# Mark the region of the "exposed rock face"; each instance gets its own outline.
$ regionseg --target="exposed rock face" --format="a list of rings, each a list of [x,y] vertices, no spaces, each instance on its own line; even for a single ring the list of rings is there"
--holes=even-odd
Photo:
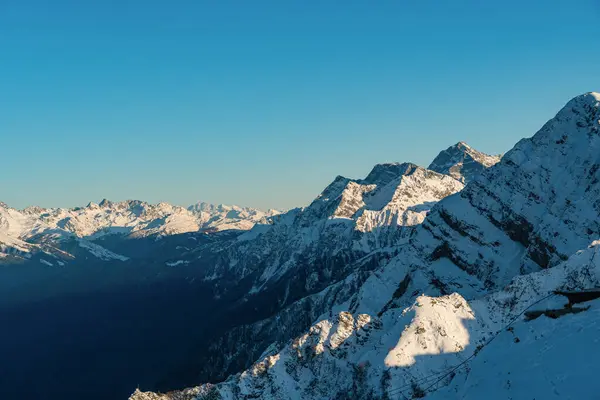
[[[539,360],[554,347],[560,350],[560,365],[574,365],[597,349],[595,344],[598,300],[593,300],[592,309],[553,320],[540,318],[532,322],[523,321],[521,314],[532,307],[555,308],[555,298],[544,299],[556,289],[586,289],[600,286],[599,229],[600,168],[597,164],[600,142],[600,94],[588,93],[572,100],[532,138],[522,140],[495,165],[472,179],[462,192],[444,198],[432,208],[422,224],[409,229],[409,240],[396,243],[397,255],[384,265],[376,266],[365,279],[357,269],[345,277],[344,285],[359,287],[313,321],[312,327],[292,340],[273,344],[252,367],[215,386],[204,385],[194,389],[222,399],[319,399],[324,398],[352,399],[436,397],[478,399],[492,392],[499,399],[531,393],[541,398],[559,399],[574,393],[580,398],[592,398],[594,377],[589,363],[566,378],[525,368],[522,359]],[[314,215],[332,215],[351,221],[370,206],[365,194],[377,190],[363,187],[374,183],[339,179],[315,202]],[[582,342],[565,349],[561,342],[565,335]],[[141,400],[152,394],[136,392],[131,399]],[[335,285],[324,288],[318,295],[326,298]],[[392,182],[387,173],[378,173],[383,182]],[[525,377],[509,375],[511,371],[521,371]],[[570,329],[572,323],[578,327],[577,334]],[[472,355],[474,361],[462,362]],[[163,398],[176,398],[176,393]]]
[[[447,176],[433,172],[411,164],[389,164],[376,166],[367,179],[359,180],[337,177],[306,209],[296,209],[271,219],[270,224],[260,225],[238,237],[237,241],[217,253],[211,268],[206,270],[206,279],[215,280],[232,273],[239,279],[252,278],[251,293],[255,294],[276,284],[285,276],[287,286],[297,277],[303,277],[300,286],[313,293],[327,286],[330,282],[340,280],[353,269],[338,275],[341,264],[348,265],[370,253],[407,240],[412,227],[422,222],[432,205],[446,196],[462,189],[462,184]],[[215,257],[215,252],[211,250],[210,257]]]
[[[376,165],[367,178],[356,180],[338,176],[307,208],[294,210],[272,219],[272,225],[260,226],[238,237],[238,241],[204,263],[212,267],[205,268],[206,278],[219,283],[218,296],[225,297],[234,292],[242,297],[226,300],[235,304],[236,314],[245,315],[245,319],[236,319],[237,323],[242,325],[222,334],[210,345],[208,354],[202,355],[211,361],[201,368],[213,379],[221,379],[247,365],[262,353],[272,341],[284,341],[306,329],[317,316],[348,298],[368,276],[369,271],[385,263],[398,251],[396,247],[407,243],[413,229],[422,221],[433,204],[446,196],[462,189],[462,184],[450,177],[408,163]],[[211,250],[209,258],[216,255]],[[230,285],[235,282],[236,290]]]
[[[356,228],[362,232],[371,231],[379,227],[390,226],[411,226],[421,223],[431,206],[441,199],[462,189],[462,185],[450,179],[445,175],[430,171],[410,163],[377,164],[364,180],[354,180],[338,176],[331,185],[327,187],[303,213],[302,220],[307,225],[317,219],[329,218],[333,219],[342,218],[353,220]]]
[[[597,237],[600,230],[597,220],[600,215],[600,173],[597,155],[600,148],[598,98],[596,94],[586,94],[572,100],[532,138],[522,140],[495,165],[466,187],[459,195],[449,198],[434,208],[414,242],[426,254],[434,253],[435,249],[448,249],[446,257],[453,259],[457,265],[493,285],[502,285],[516,275],[554,266]],[[431,241],[426,236],[432,236],[435,240]]]
[[[499,162],[502,156],[501,155],[491,156],[474,149],[464,142],[460,142],[439,153],[439,154],[429,166],[428,169],[444,174],[450,175],[461,182],[466,184],[481,174],[486,169]]]

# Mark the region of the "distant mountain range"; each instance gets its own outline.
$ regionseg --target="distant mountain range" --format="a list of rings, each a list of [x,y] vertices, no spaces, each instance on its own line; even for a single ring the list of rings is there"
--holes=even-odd
[[[217,232],[225,230],[249,230],[257,223],[267,224],[269,218],[281,212],[276,210],[262,211],[256,209],[244,207],[198,203],[186,208],[163,203],[153,205],[142,201],[134,200],[114,202],[104,199],[99,204],[91,203],[84,207],[68,209],[62,208],[49,209],[37,207],[29,207],[23,210],[14,209],[4,203],[0,203],[0,258],[5,262],[19,262],[31,257],[31,253],[46,252],[50,258],[40,260],[50,264],[63,264],[73,258],[61,250],[61,241],[77,240],[80,247],[101,258],[125,259],[101,248],[92,242],[107,235],[114,235],[127,239],[153,236],[157,239],[166,236],[194,232]]]

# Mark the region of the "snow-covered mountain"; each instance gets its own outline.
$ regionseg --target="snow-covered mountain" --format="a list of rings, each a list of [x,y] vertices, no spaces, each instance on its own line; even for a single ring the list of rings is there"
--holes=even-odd
[[[366,178],[361,180],[355,180],[338,176],[330,186],[303,212],[302,219],[305,224],[309,224],[318,219],[348,219],[353,221],[355,229],[364,232],[370,232],[378,228],[386,226],[412,226],[421,223],[432,205],[443,198],[462,189],[463,185],[451,180],[445,175],[436,173],[410,163],[377,164]]]
[[[449,175],[466,184],[482,173],[485,169],[490,167],[500,161],[502,155],[491,156],[474,149],[464,142],[460,142],[439,153],[429,166],[428,169],[444,174]]]
[[[431,214],[413,241],[421,252],[449,258],[462,269],[493,286],[503,285],[516,275],[554,266],[588,244],[599,234],[600,196],[598,153],[600,142],[596,135],[598,131],[598,94],[587,94],[573,99],[532,138],[522,140],[495,165],[466,187],[459,195],[446,199]]]
[[[336,178],[311,205],[280,214],[276,211],[262,212],[246,208],[197,204],[187,209],[162,203],[155,206],[141,201],[114,202],[106,201],[74,209],[13,209],[5,205],[1,208],[4,258],[0,269],[0,318],[8,325],[20,324],[22,312],[30,315],[27,320],[33,327],[52,318],[55,337],[78,337],[72,344],[46,337],[34,339],[45,331],[22,327],[32,334],[32,343],[17,340],[20,332],[14,332],[17,345],[0,348],[0,352],[20,353],[18,364],[0,372],[0,396],[17,392],[32,397],[41,396],[36,387],[15,384],[22,376],[46,377],[43,395],[61,396],[66,392],[48,375],[36,344],[46,341],[53,343],[52,352],[64,358],[65,368],[74,361],[70,351],[75,344],[91,348],[115,345],[128,349],[116,355],[110,353],[96,354],[87,371],[101,371],[114,385],[96,393],[98,398],[113,398],[118,393],[128,392],[134,375],[146,371],[137,382],[163,389],[179,387],[206,379],[223,378],[250,365],[273,340],[286,340],[306,330],[318,315],[338,302],[349,298],[374,268],[387,262],[409,238],[414,227],[421,223],[434,203],[464,186],[451,177],[406,163],[377,165],[365,179]],[[105,364],[123,364],[128,358],[130,374],[106,372]],[[73,387],[68,391],[85,390],[78,384],[85,374],[68,371]],[[89,321],[90,309],[99,314],[110,312],[110,323],[104,324],[102,318]],[[318,296],[321,289],[335,287],[326,297]],[[350,274],[357,278],[353,284],[342,284]],[[200,355],[211,362],[196,363],[193,357]],[[107,333],[95,338],[88,328]],[[171,329],[185,324],[188,330]],[[4,316],[1,310],[16,310]],[[159,351],[168,342],[169,351]],[[247,337],[261,330],[259,337]],[[203,317],[187,319],[189,314]],[[146,338],[138,344],[139,334]],[[288,321],[282,329],[279,321]]]
[[[270,217],[281,214],[281,210],[270,209],[265,212],[254,208],[223,205],[215,205],[203,202],[200,202],[187,208],[196,218],[203,231],[220,231],[232,229],[237,230],[249,230],[256,224],[267,224]]]
[[[194,232],[217,232],[227,230],[249,230],[257,223],[267,223],[269,218],[280,213],[274,209],[264,212],[256,209],[222,205],[212,205],[205,203],[199,203],[188,208],[161,203],[155,205],[136,200],[129,200],[121,202],[112,202],[105,199],[98,204],[91,202],[86,207],[49,209],[37,207],[29,207],[23,210],[14,209],[0,202],[0,260],[16,262],[29,259],[32,253],[41,252],[61,255],[62,263],[67,262],[74,256],[60,250],[65,242],[76,241],[80,248],[86,249],[99,258],[123,260],[127,258],[113,253],[94,242],[106,236],[115,236],[129,239],[149,237],[161,238],[166,236]],[[45,260],[46,264],[53,261]]]
[[[131,398],[136,400],[191,399],[215,399],[232,400],[258,398],[267,400],[282,399],[407,399],[424,397],[435,399],[523,399],[527,398],[562,399],[566,398],[593,399],[598,388],[596,384],[593,353],[597,347],[597,326],[600,315],[600,300],[594,300],[571,309],[564,306],[567,299],[549,295],[556,289],[580,290],[600,286],[600,262],[595,259],[600,247],[596,241],[589,249],[583,250],[555,268],[518,277],[504,289],[476,299],[469,299],[456,292],[451,294],[412,294],[412,303],[405,308],[393,308],[379,316],[367,313],[352,313],[344,310],[344,305],[335,307],[331,317],[320,320],[307,331],[279,349],[274,345],[249,369],[218,385],[205,385],[164,395],[136,391]],[[525,311],[540,312],[558,310],[566,315],[556,319],[543,317],[530,321],[521,316]]]
[[[373,269],[385,264],[402,246],[406,246],[415,227],[419,225],[436,202],[462,189],[463,184],[451,177],[408,163],[377,164],[365,179],[352,179],[339,176],[306,208],[292,210],[272,219],[272,224],[258,225],[218,251],[211,249],[191,252],[169,262],[190,265],[199,260],[204,266],[199,278],[208,282],[215,282],[214,291],[216,297],[231,304],[231,327],[210,342],[202,357],[211,360],[200,367],[203,376],[220,379],[248,364],[252,360],[260,355],[273,340],[284,340],[306,329],[314,318],[337,302],[347,299]],[[315,294],[328,287],[333,289],[326,296],[320,297]],[[351,274],[357,280],[347,285],[340,284]]]
[[[376,165],[366,179],[350,179],[339,176],[308,206],[275,216],[242,234],[228,247],[217,253],[212,248],[208,257],[216,258],[205,271],[206,279],[216,281],[226,276],[234,275],[240,280],[252,277],[251,293],[256,293],[280,280],[283,276],[293,274],[298,265],[315,264],[321,258],[333,259],[337,256],[358,259],[376,249],[383,249],[408,238],[409,228],[422,222],[432,205],[446,196],[462,189],[463,185],[454,179],[409,163]],[[192,251],[182,261],[190,262],[207,255]],[[314,284],[324,284],[323,277],[318,279],[315,275],[302,285],[308,287],[312,285],[309,281],[314,280]],[[315,268],[315,273],[326,274],[323,268]]]
[[[595,258],[599,250],[600,184],[600,94],[588,93],[573,99],[532,138],[521,140],[502,160],[481,173],[466,174],[464,160],[455,177],[469,182],[465,189],[436,203],[420,225],[415,225],[396,241],[387,241],[394,257],[371,268],[353,268],[341,279],[325,281],[329,284],[287,305],[274,316],[239,330],[247,338],[262,334],[274,340],[251,367],[214,386],[209,384],[164,395],[136,391],[131,399],[374,399],[413,398],[465,399],[494,398],[594,399],[598,390],[592,362],[597,352],[598,299],[578,307],[565,307],[566,300],[551,293],[555,290],[580,290],[600,287],[600,263]],[[365,200],[363,183],[338,179],[309,207],[292,221],[316,220],[323,215],[329,221],[346,220],[355,232],[360,232],[358,220],[371,203]],[[290,337],[272,332],[295,333],[289,325],[294,318],[311,319],[312,327]],[[432,167],[451,173],[456,161],[436,161]],[[551,312],[531,321],[522,316],[525,311]],[[260,269],[269,272],[264,282],[277,275],[276,267]],[[228,341],[222,341],[220,351],[229,355]]]

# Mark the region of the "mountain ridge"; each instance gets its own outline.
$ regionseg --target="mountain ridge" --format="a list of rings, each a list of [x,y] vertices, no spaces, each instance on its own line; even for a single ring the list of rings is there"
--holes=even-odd
[[[576,315],[530,323],[522,319],[522,312],[539,303],[541,310],[563,306],[549,299],[555,289],[582,290],[600,286],[600,267],[596,258],[600,233],[596,222],[600,216],[600,167],[597,156],[600,143],[600,95],[592,92],[573,98],[531,138],[522,140],[497,163],[469,181],[464,189],[437,202],[422,223],[412,230],[407,241],[392,259],[370,271],[366,279],[359,278],[359,269],[348,275],[342,284],[359,287],[348,297],[330,305],[303,334],[273,344],[251,367],[216,385],[207,384],[162,396],[137,390],[130,398],[136,400],[163,399],[231,399],[250,398],[273,399],[320,399],[327,396],[342,399],[395,398],[392,396],[477,399],[483,395],[480,382],[491,382],[494,399],[526,394],[558,400],[576,391],[581,398],[588,398],[593,375],[585,369],[570,375],[580,385],[573,389],[564,379],[551,377],[530,369],[528,377],[510,376],[510,371],[495,368],[502,353],[525,354],[534,361],[550,348],[560,348],[561,332],[583,340],[588,346],[575,346],[573,354],[561,352],[561,362],[574,364],[581,357],[589,357],[594,335],[586,326],[596,323],[598,299],[591,302],[592,309]],[[581,336],[568,332],[571,322],[580,327]],[[464,362],[474,357],[478,369],[474,371]],[[325,297],[337,283],[322,290],[317,296]]]
[[[269,348],[273,341],[284,342],[308,329],[317,316],[351,299],[373,272],[393,259],[439,200],[462,189],[464,184],[451,177],[410,163],[376,164],[366,177],[359,179],[338,177],[308,206],[281,213],[258,213],[236,206],[213,206],[200,203],[186,208],[163,203],[152,205],[142,201],[113,202],[106,200],[75,209],[45,209],[30,206],[27,210],[0,210],[0,217],[10,214],[11,238],[20,237],[7,252],[0,244],[0,254],[10,254],[0,264],[14,264],[0,269],[9,279],[1,279],[2,304],[23,305],[29,312],[37,310],[35,304],[57,304],[58,309],[42,310],[40,321],[51,317],[63,320],[64,308],[75,307],[70,318],[87,322],[76,325],[82,329],[90,325],[86,314],[64,299],[75,295],[83,305],[104,310],[107,294],[117,290],[119,311],[133,327],[116,340],[140,334],[146,337],[147,354],[132,358],[131,371],[147,370],[148,360],[155,354],[164,364],[147,375],[157,390],[166,390],[206,380],[222,379],[247,367]],[[14,378],[35,374],[36,361],[23,359],[23,365],[5,373]],[[164,352],[156,354],[157,344],[172,336],[177,337],[172,356]],[[161,309],[167,304],[181,312],[139,313],[134,304]],[[198,307],[211,310],[210,317],[183,322],[186,313],[196,314]],[[128,383],[122,376],[110,376],[116,388]],[[73,335],[77,330],[70,321],[64,334]],[[180,369],[169,366],[175,357],[179,359]],[[96,345],[102,346],[114,338],[109,335]],[[153,326],[150,331],[138,332],[136,327]],[[178,299],[194,299],[202,304],[186,303]],[[198,363],[187,354],[210,361]],[[90,366],[106,361],[101,355]],[[85,343],[89,334],[82,332],[80,340]],[[195,350],[180,354],[187,345]],[[12,248],[21,244],[25,247],[16,252]],[[109,397],[112,389],[99,392]],[[178,328],[183,323],[188,330]],[[210,230],[216,226],[223,230]]]
[[[438,154],[428,167],[428,169],[451,176],[465,184],[474,179],[486,169],[500,161],[503,155],[497,155],[493,156],[477,151],[466,143],[461,141],[454,145],[449,147]]]

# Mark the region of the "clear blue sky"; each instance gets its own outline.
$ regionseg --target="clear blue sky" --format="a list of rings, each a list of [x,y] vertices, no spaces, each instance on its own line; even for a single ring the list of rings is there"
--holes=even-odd
[[[280,1],[159,1],[1,0],[0,9],[0,199],[13,206],[75,206],[102,199],[122,200],[129,198],[187,204],[197,201],[284,208],[308,204],[337,174],[363,178],[376,162],[411,161],[425,166],[442,149],[462,139],[486,153],[506,152],[519,138],[532,135],[572,97],[583,92],[600,89],[600,2],[591,0],[551,1]]]

